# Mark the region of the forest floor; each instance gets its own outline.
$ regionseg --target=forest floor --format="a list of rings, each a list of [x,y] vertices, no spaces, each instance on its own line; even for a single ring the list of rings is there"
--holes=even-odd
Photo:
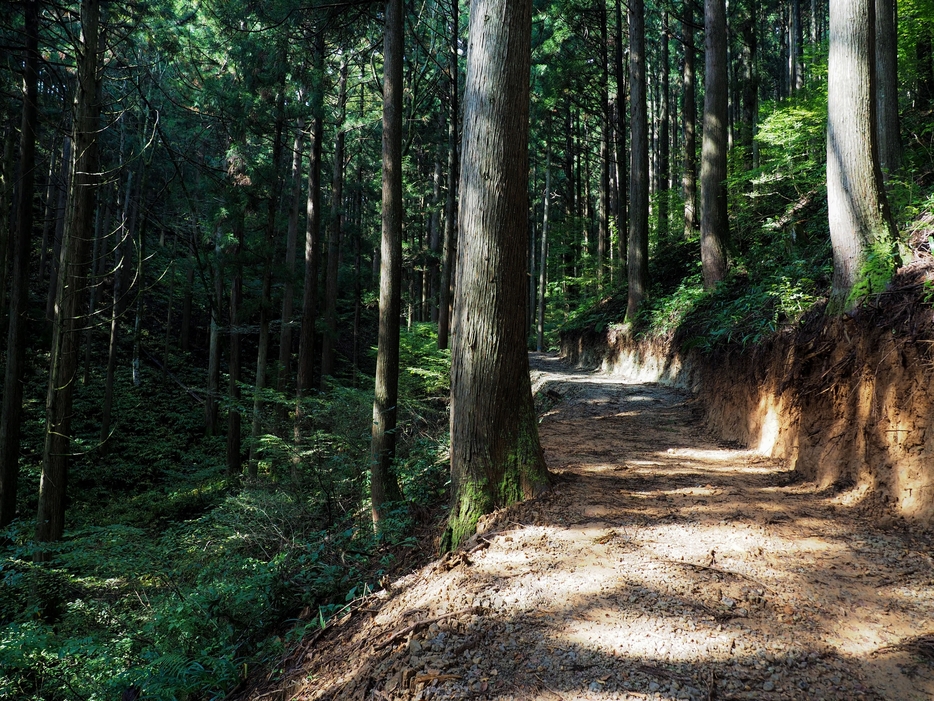
[[[934,563],[930,555],[930,533],[893,520],[873,523],[860,508],[857,491],[820,491],[812,484],[799,482],[777,461],[718,443],[702,431],[700,411],[691,397],[659,385],[629,384],[617,377],[572,370],[552,356],[532,356],[534,386],[542,408],[541,439],[556,486],[544,496],[500,511],[481,522],[479,533],[462,551],[435,561],[393,583],[389,589],[356,603],[347,615],[294,648],[272,682],[251,688],[250,699],[489,699],[499,701],[582,699],[778,699],[919,701],[934,698],[934,637],[917,637],[934,631]]]

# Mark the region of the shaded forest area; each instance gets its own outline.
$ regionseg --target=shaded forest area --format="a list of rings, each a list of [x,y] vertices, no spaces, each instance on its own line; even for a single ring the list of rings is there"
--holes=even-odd
[[[0,18],[0,132],[0,302],[4,377],[0,445],[0,623],[0,696],[28,699],[109,699],[142,691],[144,698],[217,698],[395,573],[433,556],[441,545],[456,546],[479,514],[454,522],[467,481],[454,467],[447,409],[457,314],[471,303],[457,271],[480,207],[458,212],[461,159],[483,139],[460,137],[477,105],[466,99],[469,6],[455,2],[124,2],[24,2],[6,6]],[[555,348],[562,333],[613,328],[632,337],[673,337],[702,352],[753,348],[820,309],[846,314],[881,295],[897,267],[931,256],[934,239],[934,2],[770,0],[686,2],[557,0],[521,4],[532,13],[528,169],[515,177],[528,199],[524,250],[509,278],[522,288],[527,348]],[[920,304],[930,306],[934,281],[920,277]]]

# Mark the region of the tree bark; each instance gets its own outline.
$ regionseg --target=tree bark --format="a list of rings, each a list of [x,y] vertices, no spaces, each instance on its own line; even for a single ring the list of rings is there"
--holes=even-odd
[[[728,113],[727,55],[726,46],[727,32],[724,0],[705,0],[705,93],[701,173],[701,253],[704,288],[711,289],[725,277],[727,266],[726,243],[729,231],[726,182],[727,172],[727,125]]]
[[[628,245],[627,240],[629,223],[627,198],[624,192],[628,192],[627,184],[628,172],[626,154],[626,77],[624,72],[623,49],[623,20],[621,0],[615,0],[615,45],[616,113],[615,134],[617,197],[618,206],[617,219],[618,245],[618,258],[621,266],[626,265]]]
[[[525,327],[528,191],[528,135],[532,0],[474,0],[471,9],[463,141],[463,170],[460,182],[460,222],[463,242],[458,254],[455,309],[456,329],[452,361],[451,428],[452,509],[442,547],[454,548],[473,532],[480,515],[540,492],[548,486],[549,479],[539,442],[537,422],[531,394]]]
[[[337,320],[338,278],[342,228],[342,192],[343,186],[345,133],[344,126],[346,102],[347,62],[345,57],[340,66],[337,127],[333,168],[331,207],[331,225],[329,235],[327,258],[326,285],[325,331],[323,342],[321,369],[322,390],[326,388],[326,378],[332,375],[334,371],[335,354],[334,347],[338,337]]]
[[[38,0],[25,1],[23,99],[22,122],[19,151],[20,173],[16,219],[12,242],[12,264],[11,293],[7,341],[7,359],[4,378],[2,409],[0,417],[0,529],[8,524],[15,518],[19,470],[23,381],[27,340],[26,312],[28,307],[29,265],[33,219],[33,202],[35,178],[35,149],[38,118],[38,29],[40,4]]]
[[[875,37],[874,3],[861,0],[833,0],[830,9],[827,152],[828,215],[833,251],[834,272],[831,296],[831,310],[837,312],[847,311],[866,295],[881,292],[894,269],[894,253],[895,229],[887,206],[876,144]]]
[[[398,418],[398,393],[403,217],[402,179],[403,81],[403,0],[387,0],[385,17],[382,140],[382,226],[380,270],[378,342],[370,458],[370,483],[371,511],[374,527],[378,530],[385,516],[385,505],[402,497],[392,469],[395,457],[396,429]]]
[[[456,260],[457,225],[458,213],[457,190],[459,178],[458,129],[459,107],[459,71],[458,58],[459,26],[459,0],[452,0],[451,33],[451,42],[448,67],[449,79],[448,154],[448,187],[445,204],[445,226],[442,256],[438,325],[438,349],[447,349],[449,344],[451,307]]]
[[[541,353],[544,349],[544,326],[546,293],[549,219],[551,192],[551,167],[552,151],[550,143],[546,146],[545,186],[543,200],[543,211],[538,294],[537,335],[537,351]]]
[[[682,106],[684,153],[682,184],[684,200],[684,239],[692,238],[698,226],[697,202],[696,108],[694,18],[694,0],[685,0],[683,4],[683,13],[682,26],[684,57],[682,80],[682,90],[683,102]]]
[[[219,222],[215,231],[214,261],[215,265],[213,280],[213,298],[210,308],[210,323],[208,357],[207,390],[205,400],[205,431],[208,436],[217,435],[218,427],[220,368],[220,333],[222,306],[223,282],[222,236]]]
[[[658,233],[660,241],[667,237],[669,225],[669,202],[668,198],[670,187],[669,173],[670,147],[669,118],[670,107],[669,28],[669,15],[666,10],[662,15],[661,58],[660,105],[659,126],[660,130],[658,142],[659,162]]]
[[[898,61],[896,0],[875,0],[876,72],[876,123],[879,161],[885,181],[900,168],[902,147],[901,143],[898,98]]]
[[[81,22],[81,51],[78,64],[78,84],[75,101],[73,166],[70,191],[69,221],[65,231],[56,299],[46,412],[46,429],[36,531],[36,541],[48,542],[60,539],[64,531],[73,395],[76,380],[80,339],[79,318],[85,294],[95,202],[100,179],[97,141],[101,108],[99,94],[99,0],[82,0],[80,12]],[[48,560],[48,554],[39,552],[36,560]]]
[[[648,124],[646,100],[645,24],[644,0],[631,0],[629,8],[630,55],[631,162],[630,171],[630,212],[628,238],[628,296],[626,320],[633,323],[648,290],[648,238],[649,184]]]

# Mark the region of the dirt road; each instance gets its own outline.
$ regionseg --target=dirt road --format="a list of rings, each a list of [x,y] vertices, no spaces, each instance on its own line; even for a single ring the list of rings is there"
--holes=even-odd
[[[534,356],[532,377],[543,411],[541,437],[548,464],[559,479],[550,494],[489,516],[469,548],[408,576],[368,604],[370,615],[356,614],[309,648],[301,680],[296,676],[282,698],[437,699],[778,699],[919,701],[934,698],[934,666],[911,650],[886,648],[934,629],[934,574],[928,533],[914,533],[894,522],[882,530],[861,519],[857,492],[819,493],[812,484],[794,482],[782,465],[747,451],[720,445],[702,433],[693,399],[657,385],[628,384],[617,378],[570,370],[552,357]]]

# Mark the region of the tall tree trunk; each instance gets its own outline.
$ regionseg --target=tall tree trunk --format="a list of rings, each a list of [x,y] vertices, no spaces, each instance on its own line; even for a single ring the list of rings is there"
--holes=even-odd
[[[195,270],[190,248],[193,244],[189,242],[189,254],[186,267],[184,292],[183,295],[181,324],[179,341],[181,350],[187,353],[190,349],[191,323]]]
[[[242,369],[240,322],[240,309],[242,302],[242,276],[243,267],[241,257],[244,238],[244,223],[242,210],[238,207],[233,224],[234,228],[234,245],[229,254],[233,265],[233,272],[230,289],[229,312],[229,377],[228,390],[229,404],[226,443],[226,471],[229,476],[239,475],[242,471],[241,416],[240,408],[241,400],[241,392],[240,385]]]
[[[900,125],[898,103],[898,56],[896,11],[897,4],[895,0],[875,0],[875,28],[876,50],[875,55],[876,83],[876,121],[879,161],[885,181],[900,168],[901,150]]]
[[[0,424],[0,529],[9,524],[15,517],[18,484],[23,380],[27,340],[26,315],[28,306],[29,266],[33,220],[33,201],[35,177],[35,148],[38,117],[38,28],[40,5],[39,0],[28,0],[24,4],[25,13],[24,30],[24,59],[22,123],[19,148],[20,176],[14,233],[12,243],[12,271],[10,309],[8,322],[7,353]],[[5,210],[0,216],[7,217]]]
[[[648,248],[649,178],[648,127],[646,100],[645,24],[644,0],[631,0],[629,7],[630,53],[631,146],[630,207],[628,254],[628,297],[626,319],[632,323],[648,291]]]
[[[299,400],[311,389],[313,382],[313,375],[315,336],[315,328],[317,320],[321,209],[320,200],[321,176],[321,157],[323,130],[320,95],[316,90],[315,99],[316,108],[312,117],[310,137],[308,183],[304,253],[304,273],[301,329],[297,375],[297,396]],[[298,402],[298,414],[302,413]]]
[[[222,234],[219,222],[215,231],[213,290],[213,298],[210,308],[210,322],[208,356],[207,390],[205,400],[205,427],[206,435],[213,436],[217,434],[218,428],[220,368],[220,343],[223,285],[223,269]]]
[[[544,326],[547,278],[548,236],[549,224],[549,216],[551,193],[551,169],[552,149],[549,141],[546,148],[545,185],[543,199],[543,210],[540,260],[538,293],[537,336],[537,351],[541,353],[544,349]]]
[[[793,81],[793,87],[796,92],[803,88],[804,82],[802,28],[800,0],[791,0],[791,61]]]
[[[15,214],[12,201],[14,192],[13,182],[15,169],[14,156],[16,130],[13,126],[11,119],[5,130],[3,141],[2,158],[0,165],[0,324],[4,321],[4,312],[6,308],[6,299],[7,283],[11,262],[11,233],[15,227],[11,215]]]
[[[828,199],[828,215],[833,252],[834,270],[830,309],[837,312],[846,311],[868,294],[881,292],[894,268],[894,251],[895,229],[887,206],[876,144],[875,37],[874,3],[861,0],[833,0],[830,9],[830,36],[828,74],[827,176]]]
[[[756,69],[757,53],[757,36],[756,25],[758,9],[756,0],[747,0],[748,5],[744,10],[745,15],[740,25],[742,74],[741,87],[741,111],[739,135],[739,145],[744,148],[744,166],[747,170],[753,168],[757,162],[756,153],[755,133],[758,110],[758,78]]]
[[[443,173],[443,146],[440,142],[437,147],[432,178],[432,203],[429,224],[429,256],[427,297],[429,301],[429,315],[427,320],[437,324],[440,292],[440,262],[442,251],[442,204],[441,196]],[[445,126],[444,111],[438,110],[438,122],[439,132],[443,132]]]
[[[537,420],[531,394],[525,327],[528,190],[528,135],[532,0],[474,0],[471,9],[463,141],[464,165],[460,183],[460,230],[463,234],[458,260],[455,304],[456,324],[451,377],[451,461],[452,503],[450,519],[443,542],[445,548],[454,548],[473,532],[480,515],[537,493],[550,483],[538,438]]]
[[[326,378],[333,374],[335,361],[335,345],[338,337],[337,318],[338,278],[342,228],[342,197],[344,166],[344,153],[345,133],[344,124],[346,109],[347,60],[343,58],[340,69],[338,104],[337,133],[335,139],[335,148],[333,168],[331,207],[331,224],[328,244],[326,282],[326,301],[325,316],[326,328],[323,341],[321,369],[322,390],[326,387]]]
[[[697,205],[696,120],[695,59],[694,24],[694,0],[684,0],[682,26],[684,57],[683,66],[682,89],[683,103],[682,107],[684,150],[683,175],[682,182],[684,201],[684,239],[691,239],[698,226]]]
[[[380,274],[378,342],[370,458],[370,493],[373,524],[378,530],[385,515],[384,510],[386,503],[401,499],[401,493],[392,470],[395,454],[395,441],[398,416],[398,391],[403,220],[404,207],[402,196],[403,64],[403,37],[404,17],[402,0],[387,0],[384,36],[383,110],[382,129],[382,225]]]
[[[292,333],[292,324],[294,297],[294,284],[297,248],[297,237],[302,190],[301,185],[301,166],[304,143],[304,123],[299,119],[293,141],[291,175],[292,189],[288,223],[285,268],[285,280],[282,303],[279,363],[278,391],[285,392],[291,381]]]
[[[71,217],[69,196],[73,189],[74,144],[71,135],[66,135],[63,142],[61,170],[62,168],[62,182],[58,192],[57,210],[49,263],[49,283],[46,304],[46,319],[52,322],[55,312],[54,307],[59,286],[59,278],[61,263],[61,254],[66,224]]]
[[[457,192],[459,177],[458,135],[459,101],[459,73],[458,56],[460,0],[452,0],[451,31],[448,68],[449,78],[448,153],[448,188],[445,205],[445,229],[442,256],[438,327],[438,349],[447,349],[449,343],[452,291],[457,257],[456,253],[458,209]]]
[[[726,182],[727,172],[727,62],[726,42],[727,32],[724,0],[705,0],[705,91],[701,175],[701,253],[704,288],[711,289],[724,278],[727,268],[726,243],[729,231]]]
[[[75,99],[74,136],[75,141],[68,225],[64,236],[54,323],[46,412],[46,429],[36,531],[36,541],[48,542],[60,539],[64,529],[73,396],[77,371],[80,340],[78,322],[85,295],[90,253],[90,242],[96,197],[100,179],[97,140],[101,107],[99,93],[99,0],[82,0],[80,12],[81,22],[81,50],[78,62],[78,86]],[[49,559],[47,554],[39,552],[37,560]]]
[[[670,96],[669,15],[666,10],[662,15],[660,109],[660,131],[658,147],[659,153],[659,181],[660,185],[658,203],[659,208],[658,217],[658,233],[660,241],[668,235],[669,221],[669,197],[670,183],[669,177],[670,139],[669,128]]]
[[[598,289],[602,291],[604,270],[609,234],[609,169],[610,165],[609,140],[611,115],[608,85],[609,79],[608,32],[608,18],[606,8],[606,0],[599,0],[599,8],[601,39],[600,47],[601,67],[599,82],[601,104],[600,143],[600,179],[598,196],[597,257],[597,271]]]
[[[615,142],[617,194],[618,207],[617,220],[618,244],[618,257],[621,266],[625,265],[627,257],[628,216],[627,188],[628,171],[626,153],[626,80],[623,57],[623,20],[621,0],[615,0],[615,64],[616,98]]]
[[[263,395],[267,385],[267,378],[270,332],[270,323],[272,315],[272,273],[275,250],[276,217],[279,199],[279,166],[281,158],[284,121],[284,85],[280,90],[277,98],[276,115],[272,160],[272,180],[267,205],[267,218],[265,230],[265,245],[260,312],[260,323],[257,354],[248,474],[253,479],[258,473],[259,442],[262,424]],[[283,85],[285,78],[284,72],[282,78]]]

